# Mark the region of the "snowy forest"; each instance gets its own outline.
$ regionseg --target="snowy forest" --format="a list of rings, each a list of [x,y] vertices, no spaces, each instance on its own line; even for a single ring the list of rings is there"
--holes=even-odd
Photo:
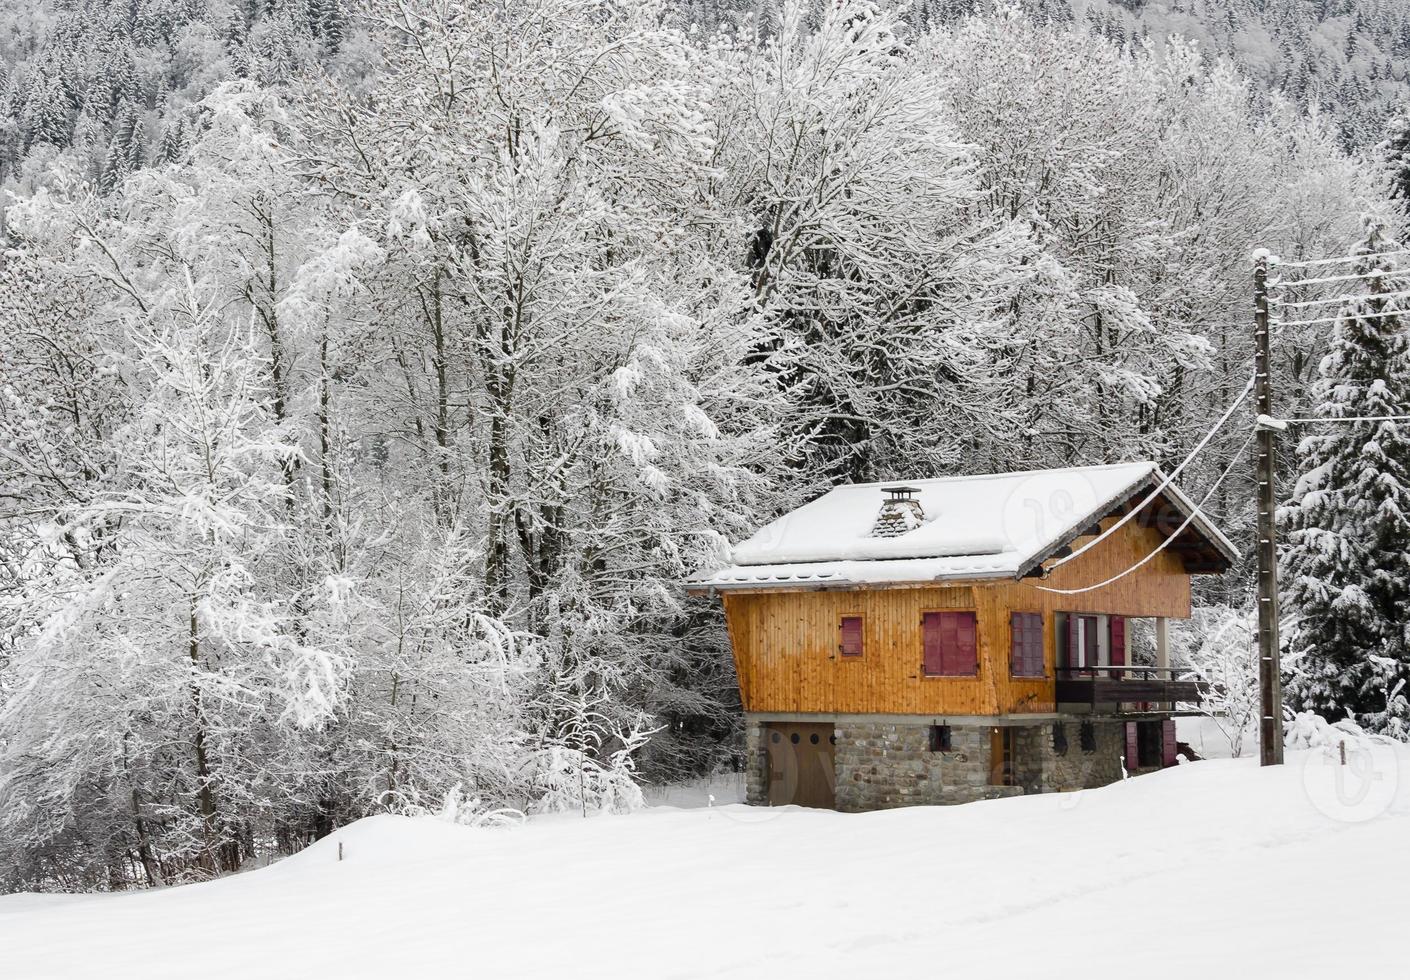
[[[1336,324],[1281,328],[1273,384],[1289,418],[1410,413],[1410,354],[1392,304],[1410,177],[1410,6],[1385,0],[929,2],[677,0],[55,0],[0,10],[0,689],[0,889],[115,889],[201,879],[293,852],[362,815],[457,809],[468,818],[637,806],[642,783],[682,779],[738,763],[738,691],[719,609],[681,584],[760,524],[837,483],[1185,456],[1244,387],[1252,370],[1251,257],[1257,247],[1292,261],[1357,253],[1370,298],[1350,302]],[[1402,736],[1410,719],[1410,440],[1391,423],[1300,429],[1282,453],[1289,705]],[[1198,611],[1179,641],[1198,672],[1248,651],[1252,549],[1241,568],[1198,585]],[[1221,483],[1211,515],[1243,547],[1252,541],[1251,463]],[[1181,478],[1197,491],[1247,452],[1251,416],[1215,437]]]

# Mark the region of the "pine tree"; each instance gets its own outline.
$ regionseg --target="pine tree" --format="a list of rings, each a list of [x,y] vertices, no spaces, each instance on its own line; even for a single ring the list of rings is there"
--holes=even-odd
[[[1401,201],[1402,205],[1410,210],[1410,115],[1398,115],[1391,120],[1387,128],[1387,138],[1382,147],[1382,154],[1389,168],[1392,185],[1391,193],[1393,197]]]
[[[1291,503],[1279,512],[1288,534],[1283,560],[1286,612],[1296,618],[1289,637],[1294,675],[1287,690],[1291,705],[1336,720],[1347,718],[1380,729],[1393,728],[1405,714],[1403,697],[1397,707],[1387,708],[1400,685],[1410,676],[1410,426],[1398,421],[1348,421],[1329,423],[1302,440],[1297,449],[1299,477]],[[1338,319],[1314,389],[1318,416],[1336,419],[1364,419],[1410,414],[1410,343],[1398,316],[1377,315],[1399,309],[1394,299],[1378,297],[1348,301]],[[1371,224],[1355,269],[1365,276],[1367,294],[1392,293],[1396,285],[1374,273],[1392,273],[1379,226]]]

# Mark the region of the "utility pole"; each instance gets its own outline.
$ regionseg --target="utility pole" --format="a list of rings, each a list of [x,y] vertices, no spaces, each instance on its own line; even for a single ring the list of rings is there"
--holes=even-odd
[[[1273,422],[1268,289],[1269,254],[1261,249],[1254,256],[1255,342],[1255,393],[1258,416],[1256,476],[1257,480],[1258,648],[1260,703],[1260,762],[1262,766],[1283,764],[1282,706],[1278,628],[1278,595],[1275,508],[1275,438],[1281,426]]]

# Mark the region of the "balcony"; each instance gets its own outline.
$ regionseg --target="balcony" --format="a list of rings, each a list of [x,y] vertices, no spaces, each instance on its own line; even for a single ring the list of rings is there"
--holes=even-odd
[[[1175,702],[1195,702],[1201,699],[1199,685],[1192,681],[1175,680],[1175,669],[1144,666],[1102,666],[1090,669],[1062,669],[1057,672],[1055,699],[1059,707],[1087,706],[1093,710],[1100,708],[1113,708],[1119,704],[1150,703],[1169,704],[1172,708]]]

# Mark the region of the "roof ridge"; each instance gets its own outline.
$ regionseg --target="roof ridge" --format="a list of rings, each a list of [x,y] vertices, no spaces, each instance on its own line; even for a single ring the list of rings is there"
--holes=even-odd
[[[897,477],[885,480],[856,483],[841,483],[832,485],[827,492],[844,488],[869,488],[901,483],[931,483],[961,481],[976,481],[1047,473],[1104,470],[1126,467],[1145,465],[1159,471],[1159,465],[1155,460],[1144,459],[1115,463],[1063,466],[978,474],[959,474],[937,477]]]

